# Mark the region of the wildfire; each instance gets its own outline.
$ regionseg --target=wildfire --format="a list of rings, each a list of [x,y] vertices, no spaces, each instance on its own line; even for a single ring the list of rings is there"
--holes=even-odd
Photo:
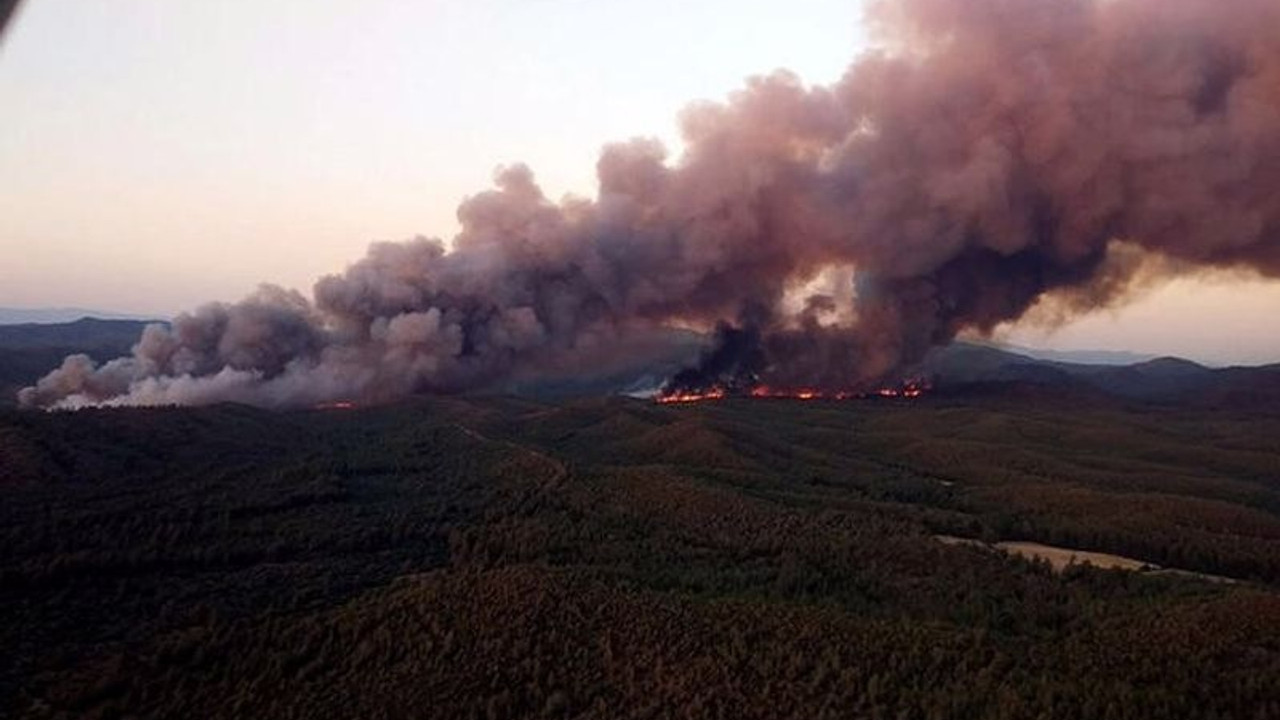
[[[899,399],[916,399],[924,396],[930,388],[929,382],[921,380],[909,380],[896,385],[882,387],[869,391],[840,390],[832,391],[804,387],[798,388],[777,388],[766,385],[758,385],[743,393],[731,393],[734,396],[769,399],[786,399],[806,401],[815,400],[850,400],[874,398]],[[680,391],[655,397],[655,402],[662,404],[680,404],[723,399],[732,396],[724,387],[713,387],[704,390],[696,391]]]
[[[922,396],[925,392],[927,387],[917,384],[905,384],[900,387],[889,387],[881,388],[876,391],[876,395],[880,397],[893,398],[917,398]]]
[[[790,390],[777,389],[766,385],[760,385],[751,389],[749,396],[756,398],[786,398],[803,400],[826,399],[829,395],[819,390],[808,388],[801,388]]]
[[[318,403],[314,407],[315,410],[351,410],[357,407],[354,402],[346,401],[333,401],[331,402]]]
[[[664,404],[670,404],[691,403],[710,400],[715,400],[723,398],[727,396],[727,392],[722,388],[711,388],[707,390],[698,392],[691,391],[677,392],[672,394],[655,396],[656,403]]]

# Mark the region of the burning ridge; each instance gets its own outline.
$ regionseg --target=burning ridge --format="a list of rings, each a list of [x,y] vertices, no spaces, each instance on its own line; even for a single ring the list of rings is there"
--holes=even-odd
[[[911,400],[923,397],[933,388],[930,382],[919,379],[911,379],[869,390],[830,390],[815,388],[776,388],[764,385],[758,385],[745,392],[731,392],[722,386],[716,385],[700,389],[676,389],[666,386],[653,398],[657,404],[685,404],[723,399],[731,397],[744,397],[757,399],[820,400],[833,400],[837,401],[878,398],[887,399],[906,399]]]
[[[437,238],[374,244],[365,258],[317,282],[310,297],[268,285],[238,304],[212,303],[145,332],[130,355],[100,365],[76,355],[20,394],[21,403],[38,408],[235,401],[267,406],[295,406],[350,399],[365,403],[412,393],[501,389],[541,379],[603,376],[622,367],[670,362],[684,346],[672,328],[719,329],[701,363],[667,385],[682,390],[753,388],[874,388],[962,330],[988,331],[1044,302],[1065,316],[1122,301],[1135,279],[1212,267],[1280,276],[1280,4],[1266,0],[888,0],[872,4],[868,16],[881,48],[861,55],[834,86],[807,87],[786,71],[752,79],[724,103],[696,103],[680,116],[686,151],[672,162],[657,141],[639,139],[607,146],[599,156],[597,197],[550,202],[523,165],[499,171],[495,188],[470,197],[457,210],[462,229],[449,246]]]

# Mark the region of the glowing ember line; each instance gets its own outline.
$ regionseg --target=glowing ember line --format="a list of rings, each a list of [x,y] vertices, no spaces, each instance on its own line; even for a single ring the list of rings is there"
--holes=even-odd
[[[355,409],[357,405],[353,402],[347,401],[336,401],[332,402],[320,403],[314,406],[314,409],[319,410],[348,410]]]
[[[719,388],[713,388],[703,392],[685,392],[656,397],[656,402],[663,404],[670,404],[689,403],[721,399],[727,396],[726,390]]]
[[[682,391],[655,397],[656,402],[662,404],[680,404],[723,399],[732,395],[760,399],[786,399],[806,401],[813,400],[849,400],[875,398],[900,399],[914,399],[922,397],[931,387],[928,382],[913,380],[897,386],[887,386],[869,391],[855,391],[851,390],[827,391],[811,388],[794,388],[784,389],[763,385],[758,385],[740,394],[732,393],[722,387],[714,387],[699,391]]]

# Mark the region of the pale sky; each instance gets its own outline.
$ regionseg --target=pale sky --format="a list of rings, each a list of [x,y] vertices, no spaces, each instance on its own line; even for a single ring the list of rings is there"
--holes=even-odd
[[[594,194],[594,163],[601,144],[638,135],[658,137],[675,146],[675,114],[692,99],[721,99],[747,76],[786,66],[811,84],[835,81],[864,44],[857,0],[418,0],[218,0],[25,0],[0,47],[0,306],[76,306],[167,315],[212,299],[236,300],[264,280],[308,291],[316,278],[359,258],[370,241],[453,235],[456,205],[464,196],[487,188],[494,167],[518,161],[531,165],[548,195]],[[1212,362],[1280,361],[1280,284],[1220,278],[1213,282],[1178,281],[1117,312],[1104,312],[1051,334],[1015,330],[1010,340],[1047,347],[1113,349],[1176,354]]]

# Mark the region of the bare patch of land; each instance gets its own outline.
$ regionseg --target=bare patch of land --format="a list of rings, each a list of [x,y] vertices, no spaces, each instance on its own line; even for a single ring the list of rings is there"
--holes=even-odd
[[[996,547],[1004,551],[1034,560],[1045,560],[1057,571],[1061,572],[1071,565],[1086,564],[1105,569],[1118,569],[1134,571],[1143,571],[1155,569],[1154,565],[1140,560],[1112,554],[1071,549],[1031,542],[1012,541],[996,543]]]
[[[973,546],[1000,551],[1033,560],[1045,560],[1056,572],[1062,572],[1074,565],[1088,565],[1102,569],[1117,569],[1156,575],[1188,577],[1217,582],[1233,583],[1238,581],[1230,578],[1172,568],[1163,568],[1156,564],[1128,557],[1106,553],[1080,550],[1024,541],[1007,541],[988,543],[974,539],[943,535],[934,535],[935,539],[945,544]]]

